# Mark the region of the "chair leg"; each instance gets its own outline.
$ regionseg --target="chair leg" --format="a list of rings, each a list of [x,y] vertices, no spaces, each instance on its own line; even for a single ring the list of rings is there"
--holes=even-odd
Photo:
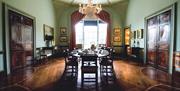
[[[96,73],[96,79],[95,77],[96,81],[96,91],[98,91],[98,70]]]
[[[82,71],[81,73],[81,87],[83,90],[84,86],[84,75]]]
[[[78,66],[74,66],[76,67],[76,71],[75,69],[76,73],[77,78],[78,76]]]
[[[74,73],[74,66],[70,66],[72,67],[71,70],[71,74],[73,77]]]

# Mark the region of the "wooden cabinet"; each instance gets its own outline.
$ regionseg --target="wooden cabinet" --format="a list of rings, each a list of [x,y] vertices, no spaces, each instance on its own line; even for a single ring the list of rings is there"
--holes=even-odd
[[[113,46],[114,52],[115,50],[114,57],[116,59],[118,59],[123,57],[124,55],[123,50],[123,46]]]
[[[129,47],[128,45],[127,50],[127,56],[132,58],[136,60],[140,63],[144,63],[143,62],[144,48],[136,47]]]

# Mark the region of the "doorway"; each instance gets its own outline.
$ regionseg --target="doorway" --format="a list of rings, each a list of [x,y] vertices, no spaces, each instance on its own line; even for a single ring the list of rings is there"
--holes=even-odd
[[[34,30],[33,19],[30,18],[20,13],[10,9],[9,10],[8,8],[7,13],[9,24],[8,23],[9,35],[9,45],[10,67],[10,71],[13,71],[26,66],[31,64],[34,56]]]
[[[168,9],[164,10],[157,14],[153,15],[147,19],[146,18],[147,27],[146,25],[147,31],[147,59],[148,63],[156,68],[161,69],[167,71],[169,70],[170,64],[172,60],[172,56],[173,44],[175,42],[170,42],[175,40],[170,36],[174,36],[173,23],[173,12],[172,8]]]

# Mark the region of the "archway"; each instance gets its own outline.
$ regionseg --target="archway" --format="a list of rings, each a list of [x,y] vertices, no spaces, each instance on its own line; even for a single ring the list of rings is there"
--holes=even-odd
[[[82,20],[85,16],[85,15],[80,13],[79,11],[76,11],[72,13],[71,16],[71,28],[70,43],[70,50],[74,50],[72,49],[76,47],[76,37],[75,28],[75,24]],[[99,18],[100,18],[100,19],[108,24],[107,28],[107,32],[106,45],[108,48],[111,44],[111,23],[110,14],[104,10],[103,10],[99,13],[95,15]]]

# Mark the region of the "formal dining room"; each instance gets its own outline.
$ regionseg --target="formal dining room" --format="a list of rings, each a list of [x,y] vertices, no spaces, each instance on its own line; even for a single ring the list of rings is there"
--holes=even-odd
[[[180,8],[180,0],[0,0],[0,91],[180,91]]]

